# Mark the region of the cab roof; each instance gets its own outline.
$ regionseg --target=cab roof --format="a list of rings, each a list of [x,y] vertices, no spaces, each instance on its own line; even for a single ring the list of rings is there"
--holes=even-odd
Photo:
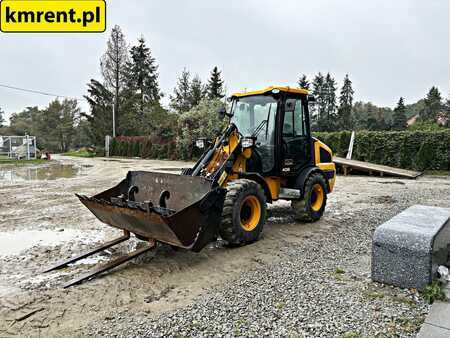
[[[236,93],[232,94],[232,97],[241,97],[255,95],[259,95],[264,94],[270,92],[275,89],[278,89],[279,91],[291,93],[308,95],[309,91],[305,89],[286,86],[272,86],[259,90],[253,91],[240,93]]]

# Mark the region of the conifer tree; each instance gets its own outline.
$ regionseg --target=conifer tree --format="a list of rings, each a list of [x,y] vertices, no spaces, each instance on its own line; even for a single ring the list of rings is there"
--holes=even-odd
[[[330,73],[326,74],[324,87],[325,94],[324,99],[325,97],[325,115],[321,122],[322,122],[321,130],[326,131],[331,131],[335,130],[336,122],[336,95],[337,85],[335,80]]]
[[[338,122],[338,126],[340,130],[351,130],[353,127],[352,119],[352,115],[353,97],[354,91],[352,87],[352,82],[349,78],[348,74],[344,77],[344,82],[340,94],[339,100],[338,117],[337,116]]]
[[[316,103],[312,108],[311,114],[312,120],[312,127],[314,131],[319,131],[319,121],[324,117],[325,113],[326,106],[325,95],[325,79],[322,73],[320,71],[314,78],[312,84],[313,89],[312,92],[316,99]]]
[[[207,91],[200,78],[197,74],[193,79],[190,85],[190,109],[193,107],[197,106],[206,95]]]
[[[114,93],[114,105],[116,116],[120,116],[119,107],[120,95],[125,83],[125,71],[128,58],[128,51],[125,37],[120,27],[116,24],[113,28],[109,39],[107,43],[107,50],[101,59],[101,70],[106,85],[109,90]]]
[[[142,37],[138,39],[138,43],[130,49],[130,58],[126,66],[126,84],[121,103],[121,108],[123,112],[120,120],[122,133],[137,135],[144,133],[144,130],[152,127],[152,112],[156,111],[160,109],[160,99],[162,95],[159,88],[158,80],[158,76],[156,60],[152,57],[150,49],[146,44],[145,39]]]
[[[88,95],[84,96],[90,106],[90,114],[81,113],[81,115],[86,118],[89,124],[90,137],[93,143],[97,145],[102,145],[104,142],[105,135],[112,135],[112,115],[111,104],[114,94],[98,81],[92,79],[88,85]]]
[[[438,113],[442,110],[443,107],[442,102],[442,98],[440,93],[437,87],[433,86],[428,93],[424,101],[424,108],[421,110],[420,115],[421,119],[428,121],[435,121]]]
[[[407,128],[406,108],[404,104],[404,100],[402,96],[400,98],[395,109],[394,110],[393,116],[392,129],[397,130],[403,130]]]
[[[306,75],[304,74],[299,78],[298,83],[299,87],[303,89],[309,90],[311,85],[311,84],[308,79]]]
[[[177,81],[177,86],[174,88],[173,95],[170,96],[170,107],[177,113],[181,114],[190,110],[192,101],[191,94],[191,86],[190,75],[189,71],[185,68],[182,72],[180,76]]]
[[[158,66],[154,57],[152,57],[150,49],[145,43],[145,39],[142,37],[138,40],[138,44],[132,47],[130,51],[130,59],[127,65],[127,87],[139,91],[144,101],[158,104],[161,97],[158,81]]]
[[[207,94],[209,99],[214,99],[216,98],[221,99],[225,96],[224,91],[224,82],[222,78],[221,77],[221,71],[219,71],[217,66],[215,66],[211,72],[210,79],[208,80],[207,89]]]

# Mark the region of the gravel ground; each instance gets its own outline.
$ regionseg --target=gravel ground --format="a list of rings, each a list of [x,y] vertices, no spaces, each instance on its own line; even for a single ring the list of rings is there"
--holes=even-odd
[[[429,308],[416,290],[404,290],[370,282],[370,269],[371,237],[376,227],[410,205],[417,203],[448,204],[448,180],[442,185],[432,179],[414,187],[410,182],[398,180],[392,182],[376,179],[373,183],[386,186],[390,193],[365,200],[362,196],[353,203],[355,213],[338,213],[328,221],[333,223],[327,231],[313,232],[298,243],[288,243],[280,249],[280,261],[251,269],[232,282],[203,294],[192,304],[184,308],[164,314],[155,319],[142,313],[132,317],[123,312],[91,327],[90,333],[94,335],[110,336],[187,337],[271,336],[308,337],[413,337],[418,331]],[[361,183],[371,178],[353,178]],[[288,212],[284,207],[278,207],[279,213]]]

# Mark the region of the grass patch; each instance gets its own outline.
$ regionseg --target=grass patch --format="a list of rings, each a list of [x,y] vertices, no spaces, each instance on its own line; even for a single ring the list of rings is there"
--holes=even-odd
[[[403,295],[394,295],[393,298],[394,301],[405,304],[411,306],[416,306],[417,304],[411,299]]]
[[[332,274],[332,275],[337,281],[341,282],[345,282],[349,280],[347,276],[345,275],[346,271],[339,267],[337,267],[333,273]]]
[[[275,306],[278,310],[282,310],[285,306],[286,305],[282,302],[279,302],[275,304]]]
[[[387,301],[390,301],[407,305],[411,307],[415,307],[417,306],[416,302],[412,299],[403,294],[398,294],[393,290],[386,290],[370,289],[362,292],[363,296],[370,301],[374,301],[384,299]]]
[[[430,304],[437,300],[445,301],[446,300],[446,296],[444,292],[442,287],[442,283],[438,281],[433,281],[431,284],[426,287],[422,293],[422,295],[426,301]]]
[[[247,320],[245,319],[240,319],[236,321],[236,325],[239,329],[240,328],[243,326],[247,325]]]
[[[424,318],[412,318],[400,317],[390,321],[387,324],[389,334],[390,333],[389,337],[397,337],[398,335],[398,326],[400,326],[402,330],[406,333],[411,334],[416,334],[420,329],[424,321]]]
[[[41,159],[21,160],[13,159],[5,158],[7,159],[0,158],[0,166],[3,165],[23,166],[30,165],[36,165],[49,163],[51,161]]]
[[[425,175],[440,176],[450,176],[450,170],[426,170],[424,173]]]
[[[335,271],[335,274],[345,274],[345,270],[344,270],[341,268],[337,267]]]
[[[372,291],[374,292],[372,292],[368,291],[364,293],[365,296],[371,300],[382,299],[385,297],[385,294],[381,292]]]

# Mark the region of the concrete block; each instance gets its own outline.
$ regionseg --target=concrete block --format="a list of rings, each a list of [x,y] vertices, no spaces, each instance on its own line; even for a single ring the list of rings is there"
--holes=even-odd
[[[373,236],[372,257],[372,280],[404,288],[414,288],[422,290],[436,277],[436,272],[439,265],[446,265],[450,247],[450,208],[444,208],[416,205],[409,208],[377,228]]]

